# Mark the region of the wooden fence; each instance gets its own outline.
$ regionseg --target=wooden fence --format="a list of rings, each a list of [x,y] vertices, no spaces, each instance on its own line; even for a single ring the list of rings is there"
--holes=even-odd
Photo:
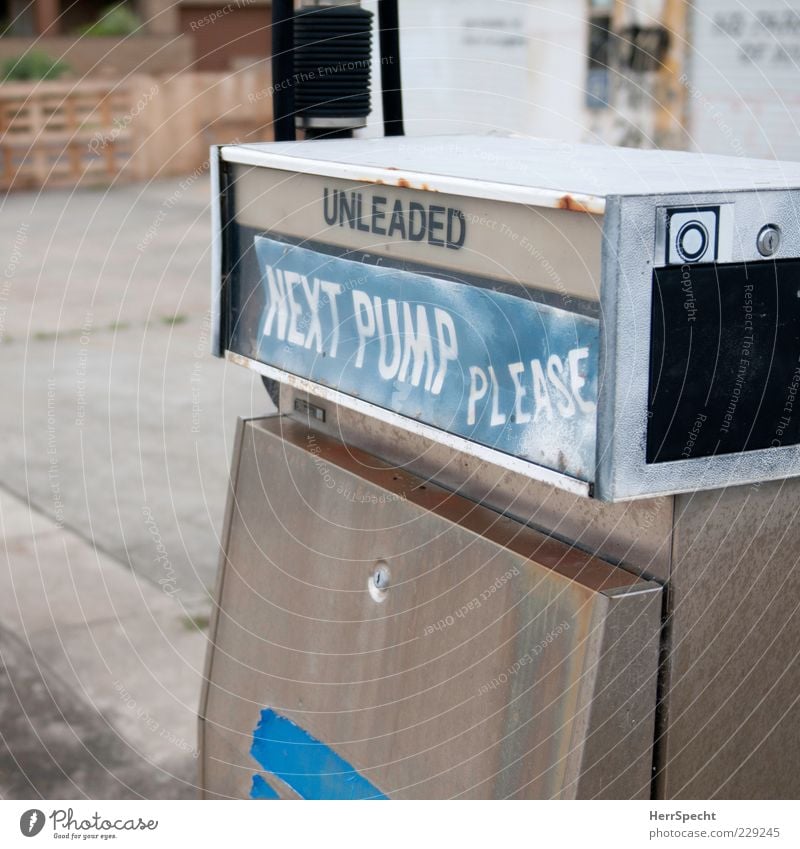
[[[0,85],[0,156],[2,160],[0,187],[4,190],[116,182],[190,173],[206,162],[208,144],[237,139],[243,141],[267,140],[271,135],[271,101],[267,71],[261,68],[249,68],[230,74],[191,71],[162,77],[138,75],[121,82],[85,80],[73,82],[6,83]]]

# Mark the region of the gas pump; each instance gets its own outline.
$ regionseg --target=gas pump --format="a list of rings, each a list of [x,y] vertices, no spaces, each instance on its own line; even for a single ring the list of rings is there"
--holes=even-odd
[[[200,721],[202,787],[207,797],[294,798],[793,798],[798,794],[798,571],[800,488],[800,309],[800,165],[497,137],[386,138],[223,145],[212,151],[214,354],[263,375],[277,389],[277,414],[238,422]]]

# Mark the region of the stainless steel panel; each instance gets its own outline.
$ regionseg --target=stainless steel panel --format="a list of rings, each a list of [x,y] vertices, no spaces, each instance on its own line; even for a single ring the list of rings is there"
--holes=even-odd
[[[397,429],[381,421],[284,385],[281,391],[281,410],[285,414],[388,461],[470,499],[507,515],[601,558],[659,582],[666,582],[669,576],[672,542],[673,498],[669,496],[616,503],[603,502],[565,491],[562,487],[520,475],[449,446],[432,442],[417,434]],[[308,403],[324,412],[325,422],[309,418]]]
[[[652,261],[656,241],[657,208],[730,204],[733,208],[732,262],[762,261],[757,245],[758,232],[767,223],[777,223],[784,233],[776,259],[800,256],[800,229],[796,225],[800,191],[764,191],[609,198],[604,219],[602,307],[602,339],[600,358],[601,387],[598,399],[598,425],[596,497],[612,501],[722,487],[776,479],[798,474],[800,467],[800,444],[650,464],[645,463],[651,333]]]
[[[649,797],[662,589],[316,431],[282,417],[244,423],[238,460],[204,713],[204,780],[207,795],[247,796],[259,766],[249,753],[260,711],[269,706],[332,748],[391,797]],[[374,601],[367,584],[379,560],[388,564],[392,578],[384,601]]]
[[[467,241],[463,250],[446,250],[429,245],[327,224],[324,216],[323,189],[360,192],[368,208],[373,195],[387,196],[389,210],[396,200],[428,206],[433,194],[425,188],[413,189],[403,183],[393,185],[380,181],[345,181],[319,175],[234,165],[236,222],[293,237],[318,241],[355,251],[359,249],[396,260],[410,261],[444,269],[449,274],[466,273],[518,283],[558,295],[554,304],[568,310],[574,308],[575,299],[597,302],[600,296],[600,261],[602,234],[602,215],[565,208],[551,209],[476,197],[461,197],[435,191],[435,203],[458,208],[464,213]]]
[[[800,798],[800,662],[800,569],[797,562],[800,555],[800,481],[789,480],[681,496],[676,499],[673,571],[670,583],[669,648],[664,714],[660,731],[658,793],[661,798]]]
[[[245,420],[240,418],[237,423],[233,448],[230,474],[220,544],[220,552],[214,598],[217,602],[222,596],[223,579],[226,573],[226,557],[236,500],[235,496],[240,465],[239,461],[245,424]],[[199,779],[201,788],[206,787],[206,778],[204,768],[206,762],[205,755],[206,709],[208,702],[209,687],[213,674],[214,651],[210,649],[206,652],[203,683],[200,699],[198,718],[198,735]],[[219,612],[216,606],[210,621],[209,646],[213,646],[216,642],[217,626],[219,622]]]

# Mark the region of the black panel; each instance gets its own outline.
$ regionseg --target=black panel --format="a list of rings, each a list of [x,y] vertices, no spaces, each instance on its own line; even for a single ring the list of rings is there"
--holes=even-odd
[[[652,463],[732,453],[799,443],[800,435],[800,259],[750,263],[673,266],[653,271],[649,400],[646,460]]]

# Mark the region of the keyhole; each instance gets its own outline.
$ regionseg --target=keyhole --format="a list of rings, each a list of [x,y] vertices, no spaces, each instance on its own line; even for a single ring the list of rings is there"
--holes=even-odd
[[[379,561],[368,581],[368,590],[373,600],[377,602],[382,602],[386,599],[388,588],[390,581],[390,573],[388,565],[383,561]]]

